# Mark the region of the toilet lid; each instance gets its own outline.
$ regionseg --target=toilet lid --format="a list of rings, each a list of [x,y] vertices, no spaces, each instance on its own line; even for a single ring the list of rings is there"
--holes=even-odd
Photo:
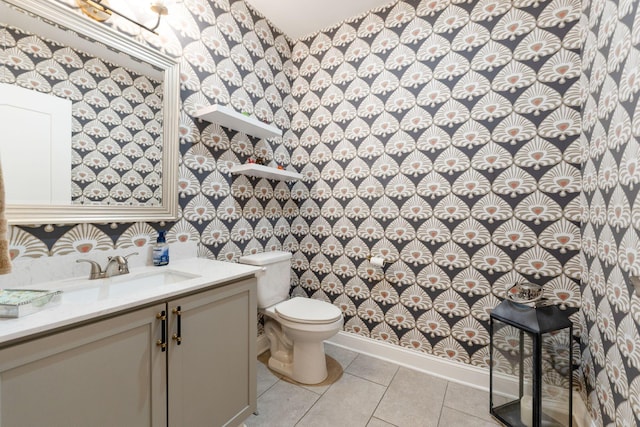
[[[342,317],[342,313],[340,309],[333,305],[324,301],[317,300],[309,298],[295,297],[276,305],[275,310],[280,317],[293,322],[311,324],[319,324],[330,323],[338,320]]]

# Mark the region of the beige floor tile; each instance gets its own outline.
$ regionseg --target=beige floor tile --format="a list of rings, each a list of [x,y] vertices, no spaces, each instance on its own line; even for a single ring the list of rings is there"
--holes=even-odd
[[[449,381],[444,402],[444,406],[490,421],[493,420],[489,413],[489,392],[476,389]]]
[[[325,348],[325,353],[335,359],[342,367],[345,371],[351,363],[359,354],[359,353],[325,342],[324,346]]]
[[[316,426],[339,427],[345,426],[390,427],[418,427],[423,426],[456,427],[460,426],[487,427],[500,425],[489,414],[489,393],[441,379],[333,345],[325,344],[326,353],[340,363],[345,372],[334,384],[326,386],[299,386],[281,380],[260,362],[257,367],[258,405],[259,415],[250,417],[246,422],[247,427],[285,427],[290,426],[303,427]]]
[[[324,394],[330,387],[332,385],[303,385],[300,387],[302,387],[307,390],[320,395]]]
[[[340,380],[332,385],[302,419],[296,427],[314,427],[325,426],[330,427],[345,426],[354,427],[366,425],[384,393],[385,387],[345,373]]]
[[[437,426],[446,390],[447,381],[416,371],[400,367],[374,414],[375,417],[401,427]]]
[[[443,406],[451,408],[488,421],[495,421],[489,412],[489,392],[452,382],[449,382]],[[507,399],[499,396],[495,396],[494,404],[499,405],[507,402]]]
[[[314,404],[320,396],[295,385],[283,381],[279,381],[266,391],[258,400],[258,415],[251,415],[245,422],[247,427],[255,426],[264,427],[285,427],[294,426]]]
[[[483,427],[493,427],[502,425],[490,419],[489,421],[475,417],[448,407],[443,407],[438,427],[460,427],[464,426]]]
[[[373,417],[372,417],[367,425],[367,427],[397,427],[392,424],[386,422],[377,418]]]
[[[259,397],[276,383],[278,382],[278,377],[274,374],[262,363],[258,361],[257,364],[257,396]]]
[[[382,385],[387,386],[390,384],[399,367],[398,365],[369,356],[363,354],[359,354],[348,367],[345,372]]]

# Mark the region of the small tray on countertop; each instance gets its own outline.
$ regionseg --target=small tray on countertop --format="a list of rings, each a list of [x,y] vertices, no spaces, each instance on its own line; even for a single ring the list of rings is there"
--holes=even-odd
[[[15,318],[34,313],[59,302],[62,291],[23,289],[0,289],[0,318]]]

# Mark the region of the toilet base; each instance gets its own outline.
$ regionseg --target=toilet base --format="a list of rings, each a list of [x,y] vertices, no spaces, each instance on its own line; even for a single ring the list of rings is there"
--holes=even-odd
[[[270,369],[291,379],[299,383],[312,385],[323,382],[328,377],[323,341],[316,343],[294,343],[293,349],[292,362],[285,362],[272,355],[269,359],[268,365]]]
[[[294,342],[294,360],[293,373],[291,378],[298,382],[305,384],[317,384],[323,382],[328,376],[324,346],[324,341],[318,342]]]
[[[302,384],[317,384],[322,382],[327,378],[328,374],[324,349],[324,340],[336,334],[342,326],[342,318],[327,327],[325,324],[320,331],[312,329],[321,329],[316,325],[307,326],[305,330],[297,329],[286,326],[273,319],[265,317],[265,332],[270,342],[271,356],[268,363],[270,369],[295,381]]]

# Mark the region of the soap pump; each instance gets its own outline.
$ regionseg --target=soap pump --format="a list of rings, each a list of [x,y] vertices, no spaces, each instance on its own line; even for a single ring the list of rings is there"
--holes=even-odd
[[[169,264],[169,247],[166,242],[165,231],[159,231],[157,241],[153,248],[153,266],[163,266]]]

